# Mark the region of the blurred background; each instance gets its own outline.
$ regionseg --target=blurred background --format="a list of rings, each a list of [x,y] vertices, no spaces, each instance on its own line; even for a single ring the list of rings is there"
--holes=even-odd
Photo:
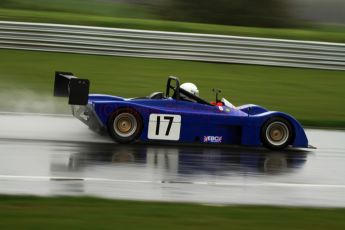
[[[60,12],[66,12],[117,17],[156,19],[161,19],[177,21],[196,22],[200,22],[212,24],[234,25],[268,27],[290,27],[323,24],[343,24],[345,20],[344,12],[345,2],[341,0],[331,0],[327,1],[319,0],[233,0],[229,1],[225,0],[216,0],[212,1],[202,0],[192,0],[188,1],[178,0],[86,0],[88,1],[79,0],[2,0],[0,4],[2,9],[32,10],[37,11]]]
[[[317,0],[218,0],[211,1],[205,0],[192,0],[188,1],[178,0],[84,0],[1,0],[0,5],[0,20],[9,20],[41,21],[50,22],[68,22],[74,24],[97,25],[119,27],[154,29],[180,31],[203,31],[212,33],[254,35],[255,31],[249,31],[244,28],[219,28],[211,27],[210,24],[262,28],[288,28],[292,29],[303,28],[312,31],[309,35],[302,32],[297,34],[292,31],[283,35],[275,30],[257,31],[256,35],[275,37],[305,38],[315,40],[344,41],[343,37],[335,36],[337,32],[343,32],[345,19],[344,12],[345,2],[341,0],[331,0],[327,1]],[[202,23],[207,25],[177,24],[173,21],[184,22]],[[313,34],[321,31],[334,33],[327,36]],[[132,20],[124,20],[125,17]]]
[[[178,35],[148,34],[130,31],[126,34],[122,31],[115,31],[107,35],[103,31],[89,35],[89,31],[75,32],[76,28],[63,31],[57,28],[50,29],[24,28],[3,22],[0,41],[0,67],[1,91],[0,108],[5,111],[28,111],[60,113],[69,113],[63,101],[51,98],[52,78],[55,70],[64,70],[91,79],[91,92],[107,93],[129,97],[148,95],[153,91],[163,90],[167,76],[174,75],[180,77],[181,81],[194,82],[200,88],[202,97],[213,101],[212,87],[223,88],[223,96],[230,99],[235,105],[250,103],[262,105],[272,110],[283,110],[297,117],[305,125],[323,127],[345,127],[345,111],[344,98],[345,40],[344,12],[345,2],[340,0],[323,1],[319,0],[217,0],[213,1],[201,0],[67,0],[1,0],[0,5],[0,20],[7,21],[69,24],[155,31],[183,32],[237,36],[245,36],[240,38],[232,37],[217,38],[204,35],[203,40]],[[294,40],[289,42],[281,41],[260,40],[256,38],[276,38]],[[60,52],[32,52],[32,50],[55,51]],[[331,43],[310,43],[310,41]],[[93,56],[84,54],[103,54]],[[200,62],[194,60],[207,60]]]

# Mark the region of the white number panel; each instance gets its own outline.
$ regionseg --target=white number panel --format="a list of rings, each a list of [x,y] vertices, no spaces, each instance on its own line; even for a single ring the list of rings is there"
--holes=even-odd
[[[180,136],[181,122],[181,116],[179,115],[163,114],[150,114],[149,120],[148,133],[148,139],[165,140],[175,140],[175,141],[179,140]]]

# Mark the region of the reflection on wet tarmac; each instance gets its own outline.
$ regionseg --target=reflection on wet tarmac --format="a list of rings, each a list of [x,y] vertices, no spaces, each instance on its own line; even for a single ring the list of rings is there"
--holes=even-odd
[[[101,164],[116,167],[124,166],[128,164],[134,164],[145,167],[146,166],[159,168],[171,173],[182,174],[198,174],[225,175],[230,173],[241,174],[270,174],[289,173],[301,167],[305,164],[307,157],[307,152],[299,151],[274,152],[270,151],[261,151],[249,149],[245,150],[238,149],[218,148],[184,147],[140,146],[117,146],[109,145],[103,146],[87,145],[70,154],[68,166],[69,170],[79,170],[84,167],[88,167]]]
[[[344,175],[343,163],[345,158],[336,152],[316,155],[309,152],[291,150],[282,152],[239,148],[226,148],[199,146],[164,146],[136,144],[132,145],[118,145],[111,143],[84,143],[52,141],[0,140],[1,149],[0,156],[0,193],[11,194],[58,195],[87,195],[121,199],[180,201],[208,203],[243,204],[297,205],[310,206],[345,206],[345,181],[344,177],[335,175]],[[326,164],[331,163],[333,168]]]

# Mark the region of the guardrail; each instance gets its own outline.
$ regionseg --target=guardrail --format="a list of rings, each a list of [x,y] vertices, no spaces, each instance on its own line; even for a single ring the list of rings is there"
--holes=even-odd
[[[0,48],[62,52],[103,55],[138,57],[172,59],[229,63],[253,64],[279,66],[345,70],[345,44],[339,43],[317,42],[259,38],[232,36],[154,31],[82,26],[38,23],[29,23],[0,21]]]

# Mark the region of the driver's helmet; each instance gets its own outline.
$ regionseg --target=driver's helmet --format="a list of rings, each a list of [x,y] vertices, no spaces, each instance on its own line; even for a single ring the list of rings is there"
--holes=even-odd
[[[196,96],[199,96],[199,91],[196,85],[192,83],[184,83],[179,87],[186,91]]]

